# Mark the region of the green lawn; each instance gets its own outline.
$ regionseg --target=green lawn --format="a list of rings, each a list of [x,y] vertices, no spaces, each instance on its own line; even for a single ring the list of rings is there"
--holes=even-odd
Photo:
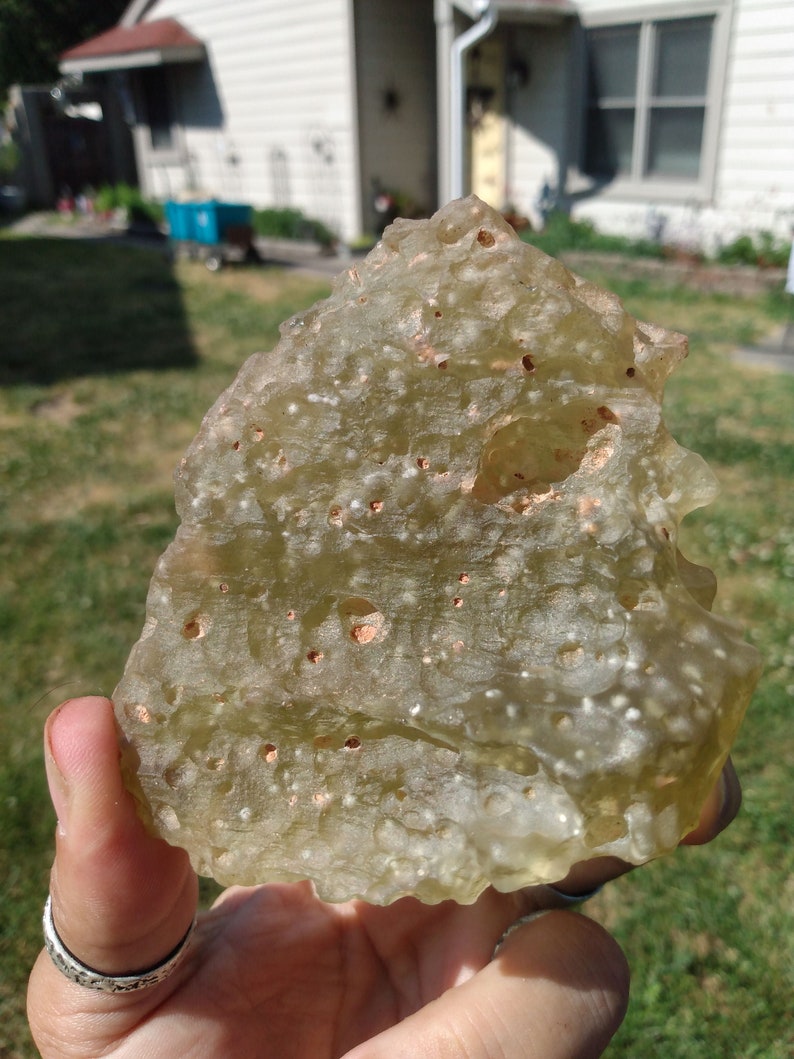
[[[274,270],[233,268],[212,276],[194,262],[173,267],[156,252],[68,241],[0,238],[0,664],[4,688],[0,715],[0,1057],[34,1057],[24,1023],[24,982],[40,943],[39,914],[46,893],[54,820],[46,794],[40,748],[41,727],[49,710],[67,695],[112,691],[142,623],[145,590],[155,561],[175,529],[170,474],[203,414],[249,352],[274,345],[279,322],[325,293],[323,283]],[[766,333],[782,315],[780,300],[744,301],[668,290],[655,295],[645,283],[611,280],[633,313],[692,335],[692,355],[668,386],[667,417],[679,440],[707,456],[724,484],[721,500],[690,518],[684,540],[690,558],[713,566],[720,580],[719,609],[743,620],[766,659],[766,671],[734,754],[745,788],[745,806],[737,823],[711,849],[685,849],[605,889],[588,910],[617,933],[634,969],[632,1009],[609,1057],[783,1059],[794,1054],[791,1007],[794,984],[794,859],[789,812],[794,745],[790,706],[794,692],[794,377],[745,369],[728,358],[734,344]]]

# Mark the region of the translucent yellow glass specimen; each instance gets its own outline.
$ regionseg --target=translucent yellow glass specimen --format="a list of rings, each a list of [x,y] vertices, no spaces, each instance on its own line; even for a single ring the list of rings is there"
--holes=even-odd
[[[664,379],[687,353],[684,337],[631,319],[618,300],[518,239],[497,213],[471,197],[451,204],[427,221],[397,221],[367,258],[338,278],[330,298],[285,324],[276,349],[251,357],[207,415],[176,475],[176,499],[182,526],[153,573],[144,628],[115,695],[127,774],[147,821],[167,841],[187,848],[197,870],[229,884],[312,878],[322,898],[389,902],[403,895],[471,902],[488,884],[503,890],[562,878],[574,862],[608,853],[638,864],[671,849],[692,826],[726,756],[758,676],[759,658],[733,625],[709,612],[714,578],[676,552],[680,520],[715,496],[715,480],[702,459],[674,442],[661,418]]]

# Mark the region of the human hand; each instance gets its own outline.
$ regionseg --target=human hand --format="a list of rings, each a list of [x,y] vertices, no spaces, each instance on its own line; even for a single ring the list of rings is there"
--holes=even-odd
[[[184,959],[166,980],[136,993],[103,993],[77,985],[62,974],[43,950],[31,974],[27,1007],[33,1035],[44,1059],[200,1057],[207,1059],[475,1059],[573,1059],[600,1055],[622,1020],[628,998],[628,969],[618,944],[595,922],[569,911],[556,909],[516,926],[493,951],[509,927],[526,916],[564,903],[550,887],[533,887],[510,895],[488,890],[473,905],[424,905],[409,897],[382,908],[355,901],[334,906],[318,901],[309,883],[229,888],[199,920]],[[45,733],[47,772],[58,821],[51,885],[53,920],[64,945],[84,963],[112,976],[156,965],[181,941],[194,918],[198,885],[185,853],[147,834],[121,781],[115,719],[108,699],[84,698],[67,702],[51,714]],[[705,807],[700,823],[687,842],[707,842],[728,824],[738,809],[740,788],[730,767]],[[630,868],[614,858],[602,858],[577,866],[559,886],[564,893],[584,893]]]

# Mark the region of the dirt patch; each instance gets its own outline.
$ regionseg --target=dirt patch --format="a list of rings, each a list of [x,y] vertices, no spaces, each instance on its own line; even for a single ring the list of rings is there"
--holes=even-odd
[[[771,290],[782,289],[785,281],[785,269],[762,269],[739,266],[723,266],[707,263],[668,261],[650,258],[629,258],[623,255],[599,253],[584,251],[570,251],[561,254],[561,258],[568,267],[575,271],[598,269],[605,272],[618,274],[622,278],[644,278],[660,287],[684,286],[706,293],[719,293],[742,297],[751,297]]]
[[[82,406],[76,402],[73,396],[70,392],[55,393],[53,396],[37,402],[31,408],[31,415],[61,425],[68,425],[83,411]]]

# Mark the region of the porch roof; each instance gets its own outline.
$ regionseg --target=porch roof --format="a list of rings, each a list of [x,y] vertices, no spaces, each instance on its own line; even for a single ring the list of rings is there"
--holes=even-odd
[[[147,22],[142,22],[130,27],[117,26],[63,52],[59,58],[59,68],[63,74],[97,72],[155,66],[166,64],[200,61],[205,57],[205,45],[175,19],[166,18]]]
[[[496,10],[499,16],[509,22],[518,21],[547,22],[577,14],[578,8],[575,0],[488,0],[452,0],[453,4],[474,20],[481,17],[489,6]]]
[[[571,0],[496,0],[495,5],[499,11],[510,17],[553,16],[563,16],[576,14],[578,9],[576,3]]]

